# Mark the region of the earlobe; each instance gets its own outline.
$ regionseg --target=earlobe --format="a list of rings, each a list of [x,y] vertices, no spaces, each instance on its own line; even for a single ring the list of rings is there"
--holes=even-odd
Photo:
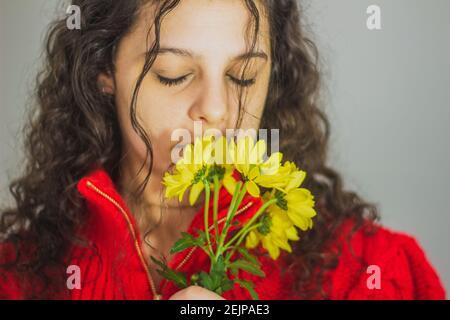
[[[111,75],[103,73],[102,73],[98,75],[98,79],[97,81],[99,89],[102,94],[108,94],[113,95],[115,92],[115,88],[114,81]]]

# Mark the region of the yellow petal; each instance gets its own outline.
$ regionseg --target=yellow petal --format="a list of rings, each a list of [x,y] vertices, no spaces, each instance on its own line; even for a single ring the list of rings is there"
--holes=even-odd
[[[292,173],[291,173],[289,182],[285,188],[286,191],[288,191],[295,188],[298,188],[304,180],[306,176],[306,172],[302,171],[296,171]]]
[[[276,260],[278,257],[280,253],[280,252],[279,248],[270,241],[266,237],[262,239],[263,245],[263,246],[269,253],[269,254],[273,260]]]
[[[262,139],[255,144],[255,145],[251,151],[249,160],[250,164],[260,164],[266,151],[266,141]]]
[[[231,194],[233,194],[237,183],[235,179],[230,175],[232,174],[226,174],[225,176],[224,174],[223,184],[227,191]]]
[[[248,178],[248,179],[253,180],[257,177],[259,176],[259,170],[258,166],[256,166],[252,168],[249,173]]]
[[[260,191],[258,186],[257,186],[255,182],[251,181],[247,181],[246,184],[247,190],[250,195],[254,197],[258,197],[260,195]]]
[[[182,200],[184,196],[185,191],[187,190],[188,186],[185,186],[179,193],[179,202],[182,202]]]
[[[310,224],[309,219],[302,216],[297,213],[292,211],[288,211],[287,213],[292,222],[299,228],[304,231],[306,231],[308,228]]]
[[[249,164],[244,163],[238,164],[240,163],[236,163],[235,166],[237,170],[241,173],[242,173],[243,176],[247,177],[249,172],[249,168],[250,168]],[[240,161],[239,159],[238,161]]]
[[[190,184],[194,177],[194,172],[192,171],[187,167],[182,167],[180,171],[179,172],[180,179],[184,182],[182,183]]]
[[[266,175],[271,175],[276,174],[279,169],[280,171],[281,166],[280,164],[282,157],[282,153],[278,152],[274,152],[262,165],[261,163],[261,174]]]
[[[283,249],[288,252],[292,252],[292,249],[287,240],[288,239],[282,239],[278,237],[272,237],[272,240],[274,244],[275,245],[282,249]]]
[[[316,211],[311,207],[300,204],[298,205],[292,205],[288,203],[288,211],[295,212],[295,213],[307,218],[311,218],[317,215]]]
[[[275,173],[277,174],[269,175],[260,175],[258,176],[254,179],[257,184],[264,187],[269,188],[275,188],[279,189],[284,192],[284,188],[286,184],[287,179],[287,175],[284,175],[280,173]]]
[[[293,203],[298,203],[298,204],[302,203],[305,205],[312,206],[314,202],[313,197],[311,193],[308,189],[302,188],[297,188],[289,191],[285,198],[288,202]]]
[[[212,164],[214,159],[213,156],[213,148],[214,148],[213,144],[207,144],[203,150],[202,161],[203,164]]]
[[[297,230],[294,226],[291,227],[286,229],[285,232],[288,239],[291,240],[295,241],[299,240],[299,238]]]
[[[200,194],[204,188],[204,186],[203,182],[198,182],[192,186],[189,197],[189,202],[191,206],[193,206],[197,200]]]
[[[259,241],[259,239],[255,231],[250,231],[246,238],[246,246],[248,249],[252,249],[256,247],[258,245]]]

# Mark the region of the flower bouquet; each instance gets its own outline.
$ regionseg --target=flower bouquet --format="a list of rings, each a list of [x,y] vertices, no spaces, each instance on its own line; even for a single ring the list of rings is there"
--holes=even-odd
[[[264,160],[267,145],[264,140],[254,141],[249,135],[235,141],[211,136],[202,138],[196,138],[195,142],[184,147],[182,157],[176,164],[173,172],[166,172],[163,180],[166,198],[178,197],[180,203],[185,193],[189,191],[189,203],[193,206],[204,192],[203,220],[204,224],[203,230],[197,230],[197,237],[185,231],[171,249],[172,254],[197,246],[206,253],[210,260],[209,272],[202,271],[192,274],[188,280],[185,273],[170,269],[167,265],[152,256],[152,260],[161,268],[157,271],[165,278],[174,282],[177,287],[184,288],[190,285],[197,285],[220,294],[232,289],[235,283],[248,290],[253,299],[258,299],[253,282],[238,278],[240,270],[261,277],[265,276],[258,259],[251,251],[258,248],[266,251],[274,261],[280,256],[280,249],[289,252],[293,251],[289,242],[299,240],[298,229],[305,231],[313,227],[312,219],[316,214],[314,207],[314,197],[309,190],[300,187],[307,174],[290,161],[281,164],[282,154],[277,151]],[[244,208],[239,209],[246,194],[259,201],[259,208],[250,216],[241,213]],[[223,186],[231,197],[231,201],[221,217],[219,217],[219,191]]]

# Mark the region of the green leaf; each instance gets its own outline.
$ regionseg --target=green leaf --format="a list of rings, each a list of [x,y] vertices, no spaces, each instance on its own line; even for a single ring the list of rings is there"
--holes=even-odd
[[[223,278],[223,275],[218,273],[212,273],[211,272],[210,277],[212,284],[212,291],[216,291],[217,289],[221,287],[222,282]]]
[[[156,270],[159,274],[170,281],[173,281],[177,287],[182,288],[186,288],[187,286],[187,281],[186,274],[182,272],[178,272],[173,270],[169,268],[162,262],[151,256],[151,260],[161,268]]]
[[[259,265],[252,264],[245,260],[241,259],[239,259],[229,264],[229,268],[233,269],[234,268],[241,269],[250,273],[264,278],[265,274],[261,269]]]
[[[259,260],[246,249],[247,248],[241,247],[237,247],[238,252],[247,260],[251,263],[254,264],[259,265]]]
[[[152,256],[150,257],[153,262],[163,269],[166,269],[167,267],[164,263],[157,259]]]
[[[228,277],[223,256],[219,256],[217,261],[212,264],[210,273],[205,272],[203,271],[199,274],[198,279],[198,283],[203,287],[220,295],[224,292],[228,290],[233,287],[233,282]]]
[[[210,290],[210,291],[214,291],[213,281],[212,280],[209,274],[203,271],[199,273],[199,282],[203,288]]]
[[[232,280],[228,279],[226,279],[222,284],[222,288],[223,292],[225,292],[232,289],[234,286],[234,282]]]
[[[172,254],[185,250],[187,248],[196,246],[200,246],[203,244],[202,243],[201,239],[195,238],[190,234],[186,232],[182,232],[182,238],[179,239],[174,245],[171,249],[170,252]]]
[[[197,233],[198,234],[197,239],[201,245],[205,244],[207,242],[206,239],[206,233],[204,231],[197,228],[195,230]]]
[[[213,263],[211,270],[211,273],[216,273],[221,274],[221,275],[225,273],[225,265],[224,261],[223,256],[219,256],[217,262]]]
[[[235,281],[243,288],[247,289],[254,300],[259,300],[259,297],[257,293],[254,289],[254,283],[252,283],[252,282],[240,279],[236,279]]]

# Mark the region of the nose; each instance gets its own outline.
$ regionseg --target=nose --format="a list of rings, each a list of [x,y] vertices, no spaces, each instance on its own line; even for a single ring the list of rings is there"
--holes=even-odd
[[[198,98],[189,110],[190,116],[193,121],[203,121],[203,124],[208,127],[220,129],[224,128],[228,119],[229,108],[229,104],[227,91],[224,85],[221,81],[208,81],[199,91]]]

